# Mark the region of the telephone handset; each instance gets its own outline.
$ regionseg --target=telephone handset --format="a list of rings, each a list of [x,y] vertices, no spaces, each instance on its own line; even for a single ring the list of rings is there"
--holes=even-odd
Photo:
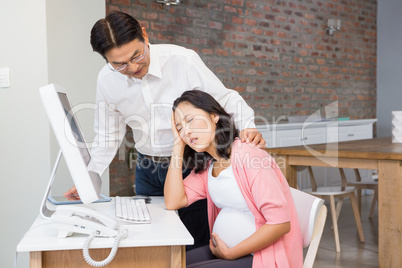
[[[51,218],[57,229],[59,229],[59,233],[58,238],[64,238],[70,236],[74,233],[78,233],[89,234],[96,232],[96,236],[103,237],[115,237],[118,233],[119,225],[115,219],[106,215],[89,208],[81,206],[69,205],[65,205],[61,206],[58,206],[55,213]]]
[[[55,212],[51,217],[51,219],[55,227],[59,229],[58,238],[65,238],[75,233],[80,233],[89,235],[84,243],[83,250],[84,258],[89,265],[96,267],[101,267],[106,265],[112,261],[117,251],[120,240],[126,237],[128,233],[126,229],[121,229],[119,223],[113,218],[89,208],[81,206],[71,205],[65,205],[61,206],[58,206]],[[88,248],[90,243],[94,237],[116,237],[110,254],[104,261],[95,261],[90,257]]]

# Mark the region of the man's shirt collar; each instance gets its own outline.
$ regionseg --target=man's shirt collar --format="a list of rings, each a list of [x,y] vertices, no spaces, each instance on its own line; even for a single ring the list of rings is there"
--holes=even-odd
[[[149,69],[148,70],[148,74],[152,75],[159,78],[162,78],[162,73],[158,55],[157,53],[157,49],[154,47],[149,43],[150,61]]]

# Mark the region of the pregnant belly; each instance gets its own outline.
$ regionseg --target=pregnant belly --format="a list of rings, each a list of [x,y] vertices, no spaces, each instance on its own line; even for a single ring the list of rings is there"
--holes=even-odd
[[[223,208],[218,215],[214,224],[213,230],[225,243],[228,247],[232,248],[255,232],[255,221],[254,216],[250,213],[243,212],[227,208]]]

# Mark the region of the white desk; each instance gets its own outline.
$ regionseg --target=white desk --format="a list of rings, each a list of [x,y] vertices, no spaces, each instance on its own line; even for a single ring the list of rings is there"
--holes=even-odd
[[[152,224],[129,224],[125,222],[120,222],[129,232],[128,237],[122,240],[119,245],[119,249],[113,261],[107,267],[123,267],[127,268],[132,267],[144,267],[148,268],[155,267],[185,267],[185,245],[189,245],[193,244],[193,239],[179,218],[176,212],[166,210],[162,197],[152,197],[152,202],[148,206],[151,216]],[[31,268],[47,267],[90,267],[83,258],[82,253],[82,248],[86,235],[78,234],[62,239],[57,238],[58,230],[52,227],[50,220],[46,220],[39,216],[17,246],[17,252],[30,252],[30,264]],[[93,259],[98,260],[102,260],[108,256],[113,242],[113,238],[95,238],[90,245],[90,254]],[[89,207],[114,217],[114,200],[107,203],[95,203],[88,206]],[[48,204],[48,208],[52,208],[52,204]]]

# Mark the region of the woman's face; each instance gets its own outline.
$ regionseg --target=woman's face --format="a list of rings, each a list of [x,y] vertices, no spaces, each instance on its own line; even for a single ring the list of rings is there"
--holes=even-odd
[[[193,149],[198,152],[205,152],[203,151],[211,152],[215,152],[215,146],[214,141],[215,137],[216,123],[219,119],[219,116],[214,114],[210,114],[201,109],[195,107],[188,102],[182,102],[177,106],[174,114],[175,124],[178,131],[181,139],[189,146]]]

